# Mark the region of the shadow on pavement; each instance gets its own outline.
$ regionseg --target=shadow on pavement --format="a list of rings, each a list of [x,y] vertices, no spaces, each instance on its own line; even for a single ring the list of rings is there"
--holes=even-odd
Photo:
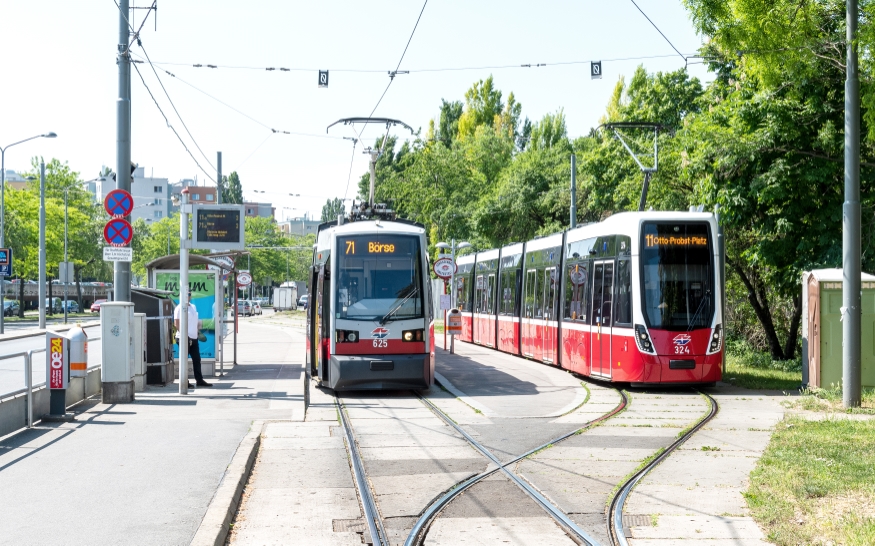
[[[470,358],[456,354],[451,355],[447,353],[443,354],[436,355],[436,370],[457,387],[461,389],[469,396],[535,396],[539,394],[538,388],[534,383],[522,380],[509,374],[494,366],[481,363]]]

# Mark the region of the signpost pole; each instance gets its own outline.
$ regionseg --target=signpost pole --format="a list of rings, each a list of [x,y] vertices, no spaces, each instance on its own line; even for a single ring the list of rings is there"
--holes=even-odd
[[[182,190],[182,203],[180,207],[180,272],[179,295],[180,301],[179,332],[179,394],[184,395],[188,393],[188,345],[189,341],[188,332],[188,307],[189,303],[188,292],[189,247],[188,232],[188,211],[190,207],[188,199],[189,195],[187,187]]]

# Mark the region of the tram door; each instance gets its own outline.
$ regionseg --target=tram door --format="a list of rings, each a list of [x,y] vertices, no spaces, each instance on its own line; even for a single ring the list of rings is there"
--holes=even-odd
[[[593,271],[592,309],[591,314],[592,318],[591,349],[591,365],[592,373],[608,377],[611,376],[612,299],[614,278],[614,262],[610,261],[594,262]]]
[[[556,268],[547,268],[544,272],[544,283],[543,287],[544,301],[544,313],[545,325],[543,331],[543,361],[551,363],[555,362],[555,354],[557,346],[556,336],[557,334],[554,323],[557,319],[556,314]]]
[[[532,323],[535,318],[535,313],[537,293],[536,288],[537,271],[533,269],[526,272],[524,300],[524,307],[521,328],[521,351],[524,356],[532,357],[534,354],[534,341],[536,336],[535,327]]]
[[[318,343],[317,353],[318,378],[327,385],[329,381],[329,368],[328,364],[330,345],[330,326],[331,308],[330,267],[328,262],[320,266],[316,289],[316,301],[311,303],[316,305],[315,313],[316,321],[316,331]]]

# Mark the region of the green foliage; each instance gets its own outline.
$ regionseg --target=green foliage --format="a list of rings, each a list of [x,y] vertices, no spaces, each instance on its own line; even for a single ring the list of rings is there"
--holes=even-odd
[[[321,219],[324,222],[332,221],[337,219],[338,215],[345,215],[346,212],[343,200],[342,198],[337,198],[333,199],[328,199],[322,210]]]
[[[229,176],[223,178],[223,183],[221,201],[224,204],[243,204],[243,192],[241,182],[236,171],[232,171]]]

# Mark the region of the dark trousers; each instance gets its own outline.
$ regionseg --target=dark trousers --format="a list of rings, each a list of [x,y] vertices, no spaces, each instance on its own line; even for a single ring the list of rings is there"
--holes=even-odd
[[[203,383],[204,381],[201,368],[201,359],[199,347],[199,343],[197,339],[189,339],[189,348],[188,353],[192,360],[192,365],[195,378],[197,383]]]

